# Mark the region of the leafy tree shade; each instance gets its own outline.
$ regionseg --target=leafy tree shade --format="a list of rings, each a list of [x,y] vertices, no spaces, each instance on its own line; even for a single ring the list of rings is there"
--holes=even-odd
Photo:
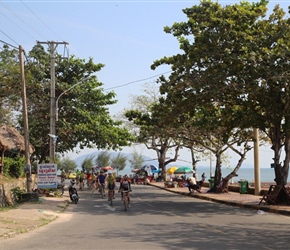
[[[160,78],[162,84],[161,89],[162,93],[166,93],[167,97],[174,101],[176,105],[181,111],[190,109],[189,114],[193,115],[197,103],[201,106],[205,107],[214,102],[229,115],[223,118],[232,120],[242,128],[258,127],[267,134],[273,145],[275,166],[276,184],[285,185],[288,177],[290,154],[289,105],[289,51],[290,41],[289,19],[285,18],[284,10],[276,6],[269,18],[265,20],[267,0],[254,3],[243,2],[223,7],[219,4],[208,1],[202,1],[200,5],[185,9],[184,13],[188,16],[188,22],[176,23],[171,27],[166,27],[165,31],[172,34],[177,38],[184,53],[169,57],[165,57],[153,63],[153,69],[163,64],[172,65],[173,73],[168,80]],[[282,165],[280,161],[281,151],[284,146],[285,158]],[[231,110],[230,106],[235,107],[235,112],[239,111],[239,115],[230,116]]]
[[[20,71],[20,68],[18,58],[18,50],[12,49],[12,50],[5,44],[0,52],[0,124],[13,124],[13,116],[12,111],[18,111],[21,104],[19,97],[21,96]]]
[[[71,56],[67,60],[63,60],[60,55],[56,55],[56,64],[55,68],[56,84],[55,88],[56,98],[86,77],[91,76],[91,78],[85,82],[74,87],[59,98],[58,120],[56,124],[56,133],[58,137],[56,144],[56,152],[61,153],[72,150],[79,144],[80,148],[89,147],[96,147],[99,149],[117,149],[123,146],[129,145],[132,137],[128,131],[122,126],[121,122],[115,121],[109,116],[108,105],[116,103],[115,96],[113,92],[104,93],[102,86],[95,75],[105,65],[99,64],[95,64],[91,58],[87,61]],[[26,74],[29,125],[30,131],[30,141],[35,148],[34,157],[40,162],[44,162],[47,158],[49,154],[49,137],[48,137],[50,125],[50,61],[49,53],[46,52],[41,45],[36,45],[30,52],[27,58],[28,60],[25,66]],[[19,124],[23,124],[20,116]]]

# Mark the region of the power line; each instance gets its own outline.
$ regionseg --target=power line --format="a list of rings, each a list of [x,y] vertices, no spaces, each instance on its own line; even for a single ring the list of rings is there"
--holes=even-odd
[[[134,81],[121,85],[120,85],[113,87],[105,89],[105,91],[113,89],[119,88],[135,83],[143,81],[153,79],[151,78],[155,78],[159,76],[173,72],[174,71],[168,71],[157,75],[155,75],[151,77],[146,78]]]
[[[7,45],[16,49],[18,49],[18,48],[2,40],[0,40],[0,42],[1,42]]]
[[[59,38],[61,37],[57,36],[59,35],[55,33],[44,21],[35,14],[35,12],[34,12],[21,0],[20,0],[23,5],[37,18],[41,23],[42,21],[42,25],[43,24],[53,33]]]
[[[0,13],[4,16],[11,22],[24,32],[29,36],[34,39],[36,40],[36,39],[24,30],[18,25],[4,14],[2,13]]]
[[[4,32],[5,31],[0,30],[1,32],[11,40],[16,44],[18,45],[18,43]],[[2,42],[7,44],[8,45],[9,45],[15,48],[15,46],[9,44],[3,41]]]
[[[3,6],[11,13],[16,17],[23,23],[37,34],[43,37],[38,31],[24,20],[10,8],[2,2],[1,3],[2,7]],[[23,31],[31,37],[36,40],[33,36],[29,34],[18,25],[7,17],[7,16],[2,13],[2,15],[3,15],[9,20],[17,26]]]

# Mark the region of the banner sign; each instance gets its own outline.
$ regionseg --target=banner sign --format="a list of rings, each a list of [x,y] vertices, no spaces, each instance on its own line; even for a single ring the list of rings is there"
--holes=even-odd
[[[44,189],[47,188],[57,188],[57,164],[38,164],[37,168],[38,170],[38,188]]]

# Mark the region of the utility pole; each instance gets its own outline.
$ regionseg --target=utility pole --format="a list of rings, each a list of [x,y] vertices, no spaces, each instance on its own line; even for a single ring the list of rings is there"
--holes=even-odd
[[[50,134],[55,136],[56,134],[56,110],[55,89],[55,53],[56,49],[59,44],[68,45],[68,43],[66,42],[56,42],[52,41],[44,42],[39,42],[39,41],[36,43],[41,44],[48,44],[50,48],[50,55],[51,59],[50,64],[51,86],[50,93],[50,100],[51,98],[50,105]],[[50,136],[49,150],[50,154],[50,163],[55,163],[55,148],[56,142],[55,138],[54,138]]]
[[[24,133],[25,153],[25,168],[24,168],[26,175],[27,189],[27,193],[31,193],[31,172],[30,153],[29,130],[28,123],[27,107],[26,96],[26,90],[25,75],[24,70],[23,51],[24,51],[20,45],[19,47],[19,53],[20,69],[21,73],[22,93],[22,99],[23,113],[24,129]]]

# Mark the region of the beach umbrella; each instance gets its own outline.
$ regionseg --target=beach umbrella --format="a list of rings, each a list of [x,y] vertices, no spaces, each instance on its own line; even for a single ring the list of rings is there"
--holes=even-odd
[[[140,169],[145,170],[148,168],[150,168],[152,173],[158,173],[159,172],[159,168],[153,165],[145,165]]]
[[[137,173],[142,169],[135,169],[131,170],[131,172],[136,173]]]
[[[105,166],[107,167],[104,167],[101,169],[105,171],[114,170],[114,168],[110,166]]]
[[[170,175],[174,174],[174,172],[179,168],[175,166],[173,166],[171,167],[168,169],[167,169],[166,173]]]
[[[193,169],[187,166],[182,166],[184,167],[181,167],[176,170],[175,170],[174,174],[186,174],[193,173]]]

